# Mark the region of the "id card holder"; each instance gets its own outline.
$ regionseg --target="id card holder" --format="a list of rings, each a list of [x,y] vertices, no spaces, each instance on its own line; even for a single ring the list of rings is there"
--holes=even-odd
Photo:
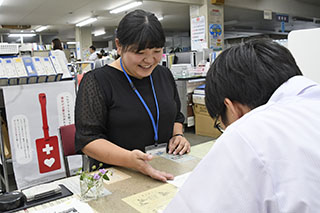
[[[167,147],[167,143],[161,143],[159,144],[146,146],[145,148],[145,152],[148,154],[150,154],[156,156],[161,155],[166,153]]]

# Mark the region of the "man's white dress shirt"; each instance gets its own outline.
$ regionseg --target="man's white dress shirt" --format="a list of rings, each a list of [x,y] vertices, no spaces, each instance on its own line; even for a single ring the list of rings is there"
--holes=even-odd
[[[191,212],[236,213],[255,213],[280,212],[291,213],[320,212],[320,85],[302,76],[294,76],[278,88],[267,103],[251,111],[229,126],[207,154],[194,170],[167,208],[164,212]]]

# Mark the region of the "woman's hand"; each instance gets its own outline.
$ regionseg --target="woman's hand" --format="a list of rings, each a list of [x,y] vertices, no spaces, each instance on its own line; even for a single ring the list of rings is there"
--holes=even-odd
[[[178,136],[173,136],[169,141],[169,149],[168,153],[171,154],[171,153],[176,154],[183,155],[185,153],[189,153],[190,151],[190,144],[185,137],[181,135],[176,135]]]
[[[174,177],[173,175],[165,172],[154,169],[154,168],[147,162],[152,160],[152,155],[144,153],[139,150],[132,150],[131,153],[132,168],[133,168],[144,174],[149,176],[155,179],[165,182],[168,180],[172,180]]]

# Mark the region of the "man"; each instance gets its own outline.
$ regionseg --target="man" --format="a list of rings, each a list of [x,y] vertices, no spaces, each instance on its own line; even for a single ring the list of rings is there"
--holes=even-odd
[[[98,59],[98,56],[96,52],[96,47],[92,45],[92,46],[89,47],[89,50],[91,55],[90,55],[88,60],[90,61],[94,61]]]
[[[255,40],[228,49],[221,53],[208,72],[206,82],[206,103],[209,113],[213,118],[221,120],[221,124],[216,121],[216,127],[225,130],[213,147],[195,169],[164,212],[202,212],[243,213],[280,212],[293,213],[320,212],[320,85],[303,76],[293,57],[287,49],[272,41],[260,40]]]

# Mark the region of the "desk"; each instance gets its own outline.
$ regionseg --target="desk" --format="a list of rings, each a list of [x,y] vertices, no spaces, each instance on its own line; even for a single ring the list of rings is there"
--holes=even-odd
[[[178,190],[175,186],[155,180],[147,176],[133,170],[120,167],[112,167],[119,171],[124,173],[127,175],[131,176],[130,178],[110,184],[105,184],[105,186],[112,194],[100,198],[96,200],[89,201],[88,204],[93,208],[95,212],[101,213],[106,212],[140,212],[125,202],[123,199],[146,191],[157,187],[164,186],[167,184],[175,188],[176,192]],[[168,172],[176,176],[192,171],[195,167],[200,161],[203,156],[208,152],[212,145],[214,141],[203,143],[192,147],[189,155],[190,159],[180,163],[167,159],[163,157],[155,157],[150,163],[153,167],[159,170]],[[45,206],[40,206],[28,209],[27,213],[28,212],[32,212],[61,203],[73,197],[79,198],[78,194],[73,196],[49,203],[45,204]],[[158,209],[149,209],[145,212],[157,212]],[[169,203],[165,203],[164,207]],[[20,213],[26,212],[24,211],[20,211]]]

